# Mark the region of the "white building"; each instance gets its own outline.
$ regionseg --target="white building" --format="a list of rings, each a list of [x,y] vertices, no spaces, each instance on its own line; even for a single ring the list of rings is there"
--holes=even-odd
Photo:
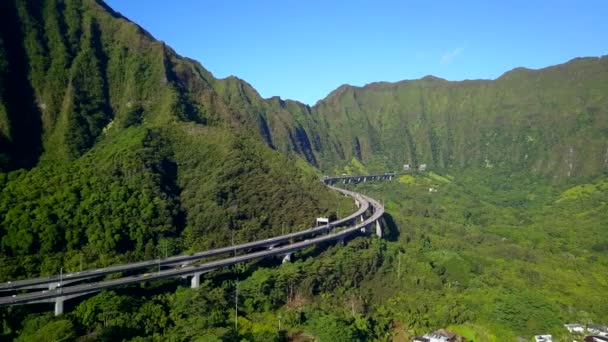
[[[587,327],[587,331],[590,333],[597,335],[604,336],[608,336],[608,327],[594,324],[588,324]]]
[[[535,337],[534,335],[535,341],[536,342],[553,342],[552,339],[552,335],[536,335]]]
[[[421,337],[417,337],[412,341],[417,342],[449,342],[449,341],[448,337],[440,334],[430,333],[428,333]]]
[[[580,324],[564,324],[564,325],[569,332],[572,333],[583,333],[585,329],[585,327]]]
[[[417,337],[412,341],[417,342],[452,342],[462,340],[455,333],[448,331],[444,329],[440,329],[431,333],[428,333],[421,337]]]

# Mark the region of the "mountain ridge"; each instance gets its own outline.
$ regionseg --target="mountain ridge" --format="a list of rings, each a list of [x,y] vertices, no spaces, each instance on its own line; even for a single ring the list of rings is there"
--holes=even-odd
[[[110,10],[103,2],[94,0],[11,0],[0,3],[0,260],[0,278],[56,273],[62,266],[73,267],[76,254],[92,266],[153,257],[161,244],[176,252],[208,248],[231,238],[244,241],[272,235],[281,229],[294,230],[308,226],[312,217],[320,215],[335,216],[352,205],[347,200],[325,188],[318,180],[319,174],[296,155],[274,151],[257,126],[263,119],[263,113],[254,109],[259,97],[254,89],[235,79],[217,80],[200,63],[180,56],[164,43],[156,40],[139,26]]]
[[[245,102],[258,102],[260,133],[265,136],[270,145],[280,150],[293,151],[305,156],[308,161],[326,171],[339,172],[355,158],[373,170],[400,169],[402,164],[426,163],[439,170],[447,170],[458,164],[458,168],[503,166],[517,171],[516,164],[529,164],[518,171],[530,171],[552,177],[556,183],[563,182],[572,177],[584,177],[597,175],[607,170],[602,155],[606,126],[606,97],[602,95],[601,89],[606,89],[607,67],[608,56],[575,58],[565,63],[538,69],[515,68],[492,80],[473,80],[451,81],[429,76],[419,79],[394,82],[373,82],[363,86],[341,85],[311,107],[298,101],[272,97],[264,100],[255,92]],[[470,145],[475,145],[475,155],[450,156],[450,149],[457,148],[444,131],[438,134],[429,125],[423,133],[415,126],[410,128],[406,122],[418,122],[430,114],[433,118],[433,125],[445,126],[448,121],[470,120],[473,115],[476,122],[485,121],[487,126],[492,126],[493,132],[476,133],[476,141],[465,141]],[[394,113],[382,113],[394,126],[401,125],[401,132],[413,137],[408,142],[386,149],[391,142],[379,136],[378,114],[388,107]],[[502,134],[503,127],[510,130],[509,137],[502,137],[503,141],[511,138],[519,141],[512,148],[519,151],[509,160],[504,160],[498,150],[483,152],[483,144],[493,144],[481,135]],[[521,137],[513,137],[515,131],[542,130],[545,123],[561,131],[552,133],[552,138],[530,151]],[[583,151],[585,155],[590,145],[594,150],[590,165],[582,165],[583,160],[574,161],[571,171],[570,162],[558,163],[560,149]],[[587,142],[574,147],[576,140],[567,126],[576,126],[586,122],[583,128],[594,132],[587,132],[598,139],[592,141],[582,132],[580,140]],[[531,152],[538,153],[538,149],[550,149],[551,153],[531,163],[527,160]],[[238,78],[230,78],[235,82],[243,82],[251,90],[251,85]],[[557,110],[562,112],[559,121],[552,111]],[[291,110],[285,111],[285,103],[291,103]],[[397,113],[406,107],[410,114]],[[584,118],[591,115],[596,118],[594,122]],[[526,118],[528,124],[522,124],[522,116]],[[365,113],[361,113],[361,105],[365,106]],[[393,137],[398,137],[400,133],[392,132]],[[439,97],[444,103],[437,106]],[[469,139],[468,132],[461,140]],[[452,111],[452,119],[445,118]],[[450,159],[461,159],[457,164]],[[424,107],[429,113],[423,116]],[[529,134],[528,140],[536,138]],[[489,154],[500,157],[493,159]],[[362,126],[353,131],[354,126]],[[561,141],[561,146],[554,144]]]

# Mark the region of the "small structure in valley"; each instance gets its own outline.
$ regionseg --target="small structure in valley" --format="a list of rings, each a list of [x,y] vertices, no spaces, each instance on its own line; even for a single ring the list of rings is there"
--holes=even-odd
[[[552,335],[536,335],[535,337],[534,335],[535,341],[536,342],[553,342],[552,337]]]
[[[440,329],[433,332],[425,334],[426,335],[416,337],[412,340],[415,342],[462,342],[464,338],[450,331],[444,329]]]
[[[564,324],[564,325],[569,332],[572,333],[582,333],[585,331],[585,327],[583,325],[579,324]]]

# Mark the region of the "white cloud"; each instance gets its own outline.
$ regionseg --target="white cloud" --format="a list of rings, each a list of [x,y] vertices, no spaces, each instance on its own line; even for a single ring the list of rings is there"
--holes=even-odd
[[[440,63],[441,65],[445,65],[451,63],[453,59],[457,57],[459,55],[464,51],[464,48],[457,48],[453,50],[446,52],[442,57]]]

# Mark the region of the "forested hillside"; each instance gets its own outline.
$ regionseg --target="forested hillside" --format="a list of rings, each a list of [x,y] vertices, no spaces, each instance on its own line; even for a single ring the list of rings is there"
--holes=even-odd
[[[284,152],[295,151],[313,165],[327,171],[340,169],[355,159],[373,170],[398,169],[404,164],[425,164],[440,170],[497,167],[543,174],[561,182],[567,179],[600,175],[608,166],[608,98],[608,57],[576,59],[561,65],[538,70],[515,69],[494,80],[447,81],[433,77],[395,83],[375,83],[362,87],[342,86],[312,107],[297,102],[278,98],[263,99],[248,83],[237,78],[216,79],[197,62],[178,56],[166,45],[153,39],[144,30],[113,12],[100,2],[59,1],[5,2],[0,58],[0,147],[0,167],[6,170],[35,165],[38,158],[58,160],[73,159],[92,147],[101,135],[135,125],[160,125],[175,121],[245,127],[253,131],[272,148]]]
[[[0,38],[0,252],[2,280],[57,273],[61,267],[72,270],[158,256],[161,249],[172,253],[227,245],[233,233],[237,243],[311,226],[316,216],[341,214],[351,209],[350,203],[321,186],[318,173],[297,156],[273,151],[264,141],[253,122],[254,106],[240,107],[228,100],[241,96],[242,88],[233,88],[231,80],[217,81],[199,64],[176,55],[171,49],[97,0],[36,1],[5,1],[1,3]]]
[[[475,341],[508,341],[547,331],[564,338],[563,322],[607,323],[606,278],[608,271],[607,199],[608,141],[608,57],[579,59],[540,70],[515,69],[494,80],[452,82],[428,76],[419,80],[340,87],[314,106],[275,97],[265,100],[246,82],[235,77],[217,79],[199,63],[181,56],[99,0],[8,0],[0,2],[0,281],[66,272],[207,249],[307,228],[319,216],[339,217],[354,210],[351,201],[325,188],[319,180],[323,173],[358,173],[400,170],[403,164],[427,164],[431,173],[410,173],[389,184],[359,186],[360,190],[386,203],[385,239],[358,237],[344,244],[318,246],[299,253],[293,263],[278,267],[278,260],[266,260],[208,273],[199,290],[186,289],[180,280],[150,282],[67,301],[66,316],[53,317],[47,304],[0,308],[1,340],[264,341],[306,340],[335,341],[400,340],[446,326]]]
[[[404,164],[416,165],[425,164],[434,169],[443,171],[488,168],[530,172],[548,177],[557,183],[600,175],[608,169],[608,56],[598,58],[579,58],[560,65],[537,70],[519,68],[506,73],[496,80],[472,80],[453,82],[429,76],[422,79],[390,83],[383,82],[370,84],[363,87],[342,86],[312,107],[293,101],[276,98],[262,99],[249,84],[233,77],[216,82],[215,88],[225,101],[242,113],[247,113],[247,124],[263,136],[268,145],[283,151],[296,151],[312,164],[328,172],[336,172],[363,164],[368,171],[400,170]]]
[[[564,64],[539,70],[515,69],[492,81],[480,80],[452,82],[428,76],[420,80],[371,84],[361,88],[345,86],[338,89],[315,106],[316,112],[327,120],[332,133],[342,145],[346,162],[353,157],[378,168],[400,168],[402,164],[426,164],[437,170],[446,170],[495,167],[515,171],[519,170],[549,176],[562,183],[570,177],[593,176],[608,170],[608,57],[576,59]]]
[[[370,84],[363,87],[341,86],[311,108],[293,103],[278,101],[267,111],[271,142],[290,140],[293,146],[325,170],[340,169],[355,159],[373,170],[401,169],[403,164],[417,165],[426,164],[436,170],[457,170],[495,167],[515,171],[519,170],[547,176],[560,183],[570,178],[597,176],[608,169],[608,56],[599,58],[579,58],[561,65],[535,70],[521,68],[510,71],[495,80],[472,80],[453,82],[429,76],[422,79],[390,83],[383,82]],[[285,138],[284,125],[285,110],[293,113],[295,141],[291,135]]]

